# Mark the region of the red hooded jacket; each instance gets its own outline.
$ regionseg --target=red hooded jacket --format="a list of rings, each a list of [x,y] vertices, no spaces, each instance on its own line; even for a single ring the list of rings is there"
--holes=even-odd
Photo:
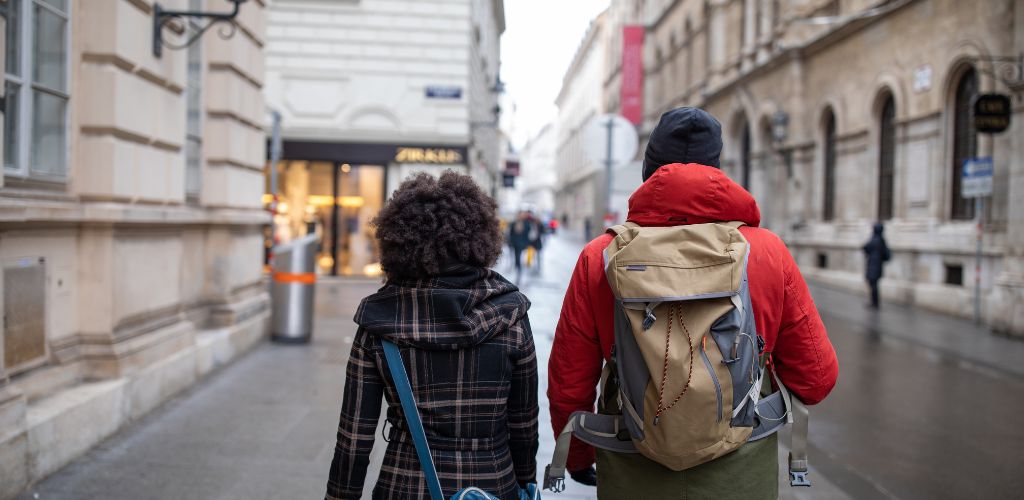
[[[806,404],[816,404],[825,398],[835,385],[838,374],[837,358],[804,280],[788,249],[777,235],[758,227],[761,215],[753,197],[718,169],[696,164],[671,164],[660,167],[629,199],[628,220],[644,226],[670,226],[711,222],[742,221],[745,225],[739,229],[751,246],[748,267],[751,300],[759,333],[766,340],[766,351],[771,353],[773,366],[783,383]],[[614,337],[613,324],[614,299],[603,269],[603,251],[612,240],[611,234],[604,234],[587,244],[578,260],[565,296],[549,362],[548,394],[553,429],[557,437],[574,411],[594,411],[598,383],[604,360],[609,360]],[[589,467],[594,461],[594,448],[573,439],[566,468],[572,472]]]

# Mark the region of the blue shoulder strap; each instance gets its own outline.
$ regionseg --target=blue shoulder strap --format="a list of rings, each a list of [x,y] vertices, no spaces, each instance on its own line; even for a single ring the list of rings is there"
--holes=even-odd
[[[410,432],[412,436],[430,494],[432,500],[443,500],[443,495],[424,430],[416,405],[412,391],[410,381],[404,366],[399,349],[394,343],[381,339],[387,363],[396,387]]]

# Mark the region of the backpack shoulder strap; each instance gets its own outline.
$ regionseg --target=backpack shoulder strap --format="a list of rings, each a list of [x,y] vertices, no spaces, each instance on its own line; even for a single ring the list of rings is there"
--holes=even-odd
[[[435,467],[433,463],[425,433],[416,405],[409,378],[404,366],[399,349],[395,344],[387,340],[381,339],[388,367],[394,381],[406,419],[417,453],[429,492],[432,500],[443,500],[443,495]]]
[[[618,225],[613,226],[608,229],[608,231],[617,236],[632,228],[640,228],[640,225],[630,221],[626,221],[625,223]]]

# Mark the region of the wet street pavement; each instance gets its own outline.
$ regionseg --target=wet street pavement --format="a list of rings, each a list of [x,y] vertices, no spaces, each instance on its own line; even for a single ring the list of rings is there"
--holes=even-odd
[[[1024,486],[1024,431],[1020,424],[1024,406],[1024,344],[979,331],[972,323],[892,305],[876,313],[863,308],[863,297],[816,287],[812,290],[840,359],[840,379],[835,391],[823,404],[811,408],[811,456],[813,489],[796,489],[780,485],[781,498],[891,498],[914,499],[1019,498]],[[315,341],[309,346],[262,345],[244,358],[145,417],[30,490],[20,498],[128,499],[151,498],[223,499],[281,499],[322,498],[333,447],[345,365],[354,329],[350,319],[359,298],[378,287],[374,281],[344,281],[319,284]],[[532,301],[531,315],[541,368],[541,447],[537,462],[541,474],[554,446],[547,414],[545,370],[563,293],[582,243],[565,236],[552,237],[544,251],[542,273],[524,272],[520,284]],[[563,495],[544,494],[545,498],[595,498],[594,490],[570,481]],[[497,268],[511,277],[507,258]],[[381,450],[376,447],[370,463],[379,463]]]

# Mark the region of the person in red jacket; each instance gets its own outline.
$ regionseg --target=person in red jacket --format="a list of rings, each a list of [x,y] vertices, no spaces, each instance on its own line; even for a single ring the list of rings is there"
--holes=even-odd
[[[705,111],[694,108],[680,108],[665,113],[649,139],[644,161],[644,183],[630,196],[627,220],[643,226],[670,226],[714,222],[743,221],[739,229],[751,246],[748,269],[751,300],[759,333],[764,337],[772,368],[794,396],[810,406],[823,400],[835,385],[838,374],[837,358],[804,280],[787,247],[779,237],[760,226],[760,211],[753,197],[718,168],[722,144],[720,123]],[[552,425],[556,437],[574,411],[593,411],[603,364],[612,358],[614,299],[603,268],[603,252],[614,237],[606,233],[589,242],[581,253],[567,289],[549,361],[548,388]],[[642,456],[598,450],[596,473],[594,448],[574,439],[566,465],[572,479],[585,484],[598,484],[599,497],[618,498],[643,483],[645,492],[651,488],[669,488],[663,493],[687,494],[689,498],[774,498],[777,493],[777,441],[774,437],[747,444],[730,454],[688,470],[674,472]],[[743,485],[719,484],[735,472],[744,478]]]

